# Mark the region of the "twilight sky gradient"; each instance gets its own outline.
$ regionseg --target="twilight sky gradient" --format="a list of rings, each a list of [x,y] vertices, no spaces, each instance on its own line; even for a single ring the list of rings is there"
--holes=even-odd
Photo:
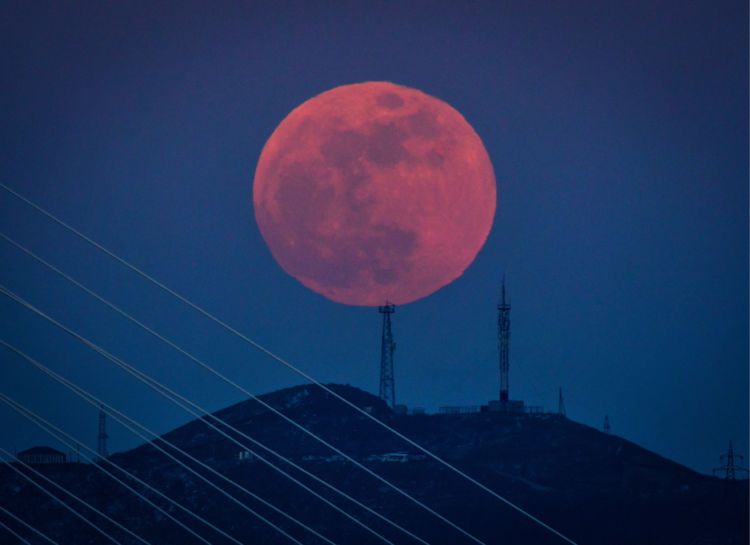
[[[336,9],[309,2],[241,6],[191,3],[7,3],[0,14],[0,179],[323,381],[348,383],[377,392],[380,317],[375,310],[339,305],[309,291],[281,270],[264,244],[252,213],[252,178],[262,146],[282,118],[305,99],[342,84],[380,79],[418,88],[451,104],[472,124],[488,149],[497,176],[500,205],[486,245],[462,278],[424,300],[398,308],[395,316],[397,399],[410,405],[477,404],[498,396],[495,306],[501,274],[507,275],[512,304],[511,397],[555,409],[558,385],[563,387],[570,418],[598,427],[608,413],[615,433],[703,472],[715,466],[730,439],[748,455],[748,15],[746,2],[573,2],[462,2],[344,3]],[[258,393],[299,383],[299,379],[30,210],[5,192],[0,192],[0,229]],[[206,376],[192,364],[3,242],[0,246],[0,282],[89,337],[212,410],[237,402],[241,396]],[[169,430],[189,417],[57,330],[3,297],[0,301],[1,336],[159,432]],[[4,351],[0,355],[2,390],[95,446],[96,414],[84,403]],[[5,408],[0,408],[1,447],[20,448],[52,441]],[[138,441],[112,424],[111,450],[133,447]]]

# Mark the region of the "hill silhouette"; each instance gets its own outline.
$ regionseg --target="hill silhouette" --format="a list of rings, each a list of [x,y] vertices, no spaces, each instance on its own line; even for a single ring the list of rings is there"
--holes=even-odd
[[[485,413],[458,415],[396,415],[373,395],[348,385],[329,385],[335,391],[581,544],[728,545],[748,543],[748,481],[728,482],[702,475],[623,439],[552,414],[524,415]],[[437,510],[489,544],[547,545],[563,541],[432,460],[421,458],[415,449],[318,388],[307,384],[262,395],[262,399]],[[214,415],[315,473],[433,544],[461,544],[469,540],[284,421],[251,399],[217,411]],[[165,434],[164,438],[302,520],[337,543],[347,545],[383,543],[251,456],[243,456],[239,447],[198,419]],[[149,443],[129,451],[113,455],[112,459],[245,543],[282,543],[289,542],[159,452]],[[198,541],[88,464],[37,466],[43,473],[78,494],[153,543],[188,545]],[[94,544],[106,541],[4,466],[0,468],[0,503],[61,543]],[[353,505],[350,511],[397,544],[415,542]],[[306,544],[320,542],[248,498],[248,504]],[[286,464],[283,468],[342,507],[350,506]],[[214,544],[229,542],[169,508],[170,512],[196,529]],[[383,454],[401,453],[406,462],[382,461]],[[135,541],[112,528],[123,544]],[[222,484],[222,488],[244,500],[242,494]],[[167,510],[167,502],[148,496]]]

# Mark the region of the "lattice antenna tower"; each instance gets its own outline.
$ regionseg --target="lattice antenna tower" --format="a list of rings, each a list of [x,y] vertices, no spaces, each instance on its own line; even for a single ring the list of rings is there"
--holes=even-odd
[[[391,304],[386,301],[385,305],[378,308],[379,313],[383,314],[381,352],[379,393],[379,397],[384,400],[390,408],[394,408],[395,404],[394,352],[396,347],[393,337],[391,325],[391,316],[395,311],[395,305]]]
[[[100,458],[104,459],[108,457],[107,445],[107,441],[109,437],[106,431],[106,415],[102,406],[100,404],[98,422],[97,451]]]
[[[558,414],[564,417],[566,416],[566,411],[562,388],[559,388],[558,409]]]
[[[508,403],[509,398],[509,353],[510,331],[510,312],[511,308],[509,300],[506,301],[505,276],[503,278],[500,303],[498,305],[498,344],[499,354],[500,388],[499,399],[502,404]]]
[[[723,464],[719,467],[714,469],[713,472],[715,474],[719,472],[723,473],[726,480],[736,480],[738,472],[748,474],[748,469],[738,465],[737,460],[741,463],[744,459],[743,455],[735,454],[734,451],[732,442],[730,441],[727,453],[721,455],[720,459]]]
[[[611,434],[611,428],[610,421],[608,415],[605,415],[603,427],[603,432],[606,434]]]

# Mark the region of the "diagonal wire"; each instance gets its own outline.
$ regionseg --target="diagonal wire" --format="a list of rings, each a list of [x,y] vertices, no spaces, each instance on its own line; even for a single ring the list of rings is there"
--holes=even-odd
[[[0,187],[78,237],[101,251],[161,289],[175,297],[204,316],[253,347],[294,372],[385,429],[391,432],[429,457],[497,499],[568,543],[572,545],[577,545],[577,543],[546,523],[434,453],[348,400],[307,373],[252,339],[222,320],[111,251],[43,208],[1,182]],[[462,533],[476,542],[481,543],[478,539],[419,502],[425,508]],[[405,495],[398,487],[393,489]],[[413,502],[417,500],[407,495]],[[393,488],[395,485],[387,484]]]
[[[173,455],[152,440],[156,439],[223,480],[249,495],[258,501],[265,504],[263,499],[248,490],[168,441],[162,438],[156,433],[135,421],[60,375],[35,360],[14,346],[0,339],[0,344],[24,359],[95,407],[99,408],[145,441],[150,442],[151,446],[171,459],[185,469],[190,472],[223,495],[298,545],[302,545],[299,541],[273,523],[227,492],[203,475]],[[150,437],[139,431],[135,428],[143,429]]]
[[[0,507],[0,511],[1,511],[8,516],[13,519],[18,523],[30,530],[40,537],[47,541],[49,543],[53,545],[57,545],[59,544],[44,534],[36,528],[19,517],[10,511],[1,506]]]
[[[173,444],[161,437],[155,432],[140,424],[73,383],[32,358],[14,346],[0,339],[0,344],[15,353],[52,378],[98,409],[102,410],[108,415],[145,441],[149,442],[151,446],[171,459],[176,463],[199,478],[247,511],[254,515],[295,543],[302,545],[299,541],[288,535],[288,534],[216,485],[216,484],[158,445],[154,440],[158,440],[203,468],[261,502],[264,500]],[[139,431],[135,428],[143,429],[150,437]]]
[[[300,424],[246,389],[217,371],[204,362],[108,301],[11,239],[0,232],[0,237],[9,242],[108,306],[216,376],[245,394],[269,410],[369,474],[471,539],[476,542],[482,544],[482,542],[419,500],[415,498],[358,461]],[[26,302],[18,300],[18,296],[9,295],[6,289],[0,286],[0,291],[56,325],[88,346],[101,354],[103,350],[89,342]],[[424,540],[373,510],[352,497],[339,491],[344,496],[421,543],[426,544]],[[198,408],[213,419],[219,421],[237,433],[257,444],[255,440],[215,417],[203,409]],[[286,461],[320,482],[321,480],[306,470],[286,459]],[[197,407],[193,403],[160,384],[172,395],[181,398],[184,402]],[[118,365],[126,364],[112,360]],[[145,376],[140,371],[134,370],[141,375]]]
[[[95,247],[111,256],[111,257],[177,298],[250,344],[257,349],[266,354],[332,395],[355,409],[387,429],[394,430],[371,415],[285,360],[241,333],[149,275],[129,263],[74,228],[16,192],[1,182],[1,187]],[[398,493],[455,529],[466,537],[480,545],[486,545],[480,540],[424,503],[357,461],[347,454],[326,442],[325,444],[330,448]],[[301,426],[296,425],[307,434],[311,433]],[[323,439],[316,437],[320,442]]]
[[[303,426],[260,398],[217,371],[211,366],[157,332],[110,301],[85,286],[72,277],[6,235],[0,232],[0,237],[93,297],[158,339],[221,379],[226,383],[234,387],[267,409],[341,455],[346,457],[344,453],[333,447]],[[261,448],[279,458],[315,480],[424,545],[429,545],[426,541],[343,491],[339,489],[302,467],[220,419],[201,408],[200,410],[215,421],[219,422],[239,435],[249,440]],[[184,401],[196,407],[196,405],[186,400]],[[355,519],[358,524],[363,524]]]
[[[148,543],[128,529],[105,514],[66,489],[40,473],[27,464],[17,459],[15,461],[7,464],[8,467],[46,494],[55,500],[72,513],[117,545],[122,545],[109,534],[60,499],[29,476],[13,465],[17,463],[74,499],[110,522],[143,543],[148,545]],[[12,458],[12,455],[4,449],[0,447],[0,453]]]
[[[73,337],[91,349],[150,387],[177,405],[199,418],[203,415],[229,427],[231,427],[201,407],[197,405],[115,356],[75,332],[49,316],[0,284],[0,292],[48,321]],[[256,453],[251,451],[260,460],[323,501],[388,544],[393,545],[390,541],[357,519],[323,496]],[[316,531],[265,500],[234,483],[232,483],[257,500],[331,545],[335,545],[332,541]],[[212,422],[204,421],[207,425],[245,450],[247,446],[217,427]],[[235,431],[260,445],[257,441],[238,430]],[[201,413],[187,407],[188,405],[196,407]]]
[[[178,508],[210,527],[237,545],[243,545],[240,541],[230,536],[189,509],[184,507],[144,481],[111,460],[103,458],[100,463],[96,463],[96,453],[90,448],[42,417],[22,405],[3,393],[0,393],[0,400],[30,421],[64,444],[69,448],[73,449],[77,446],[81,446],[92,455],[84,455],[85,459],[98,469],[120,484],[201,541],[207,545],[212,545],[209,541],[142,494],[118,477],[112,472],[106,469],[102,464],[106,463],[174,505]]]
[[[12,529],[7,525],[1,521],[0,522],[0,528],[2,528],[15,537],[22,543],[26,545],[31,545],[31,543],[26,539]]]
[[[103,297],[94,292],[56,267],[1,232],[0,237],[75,285],[119,314],[140,327],[169,346],[237,388],[260,404],[316,439],[320,440],[317,436],[260,398],[234,383],[213,369],[207,364],[135,318]],[[225,422],[207,411],[167,388],[170,393],[196,408],[213,420],[220,423],[264,450],[270,453],[350,501],[424,545],[428,545],[426,541],[343,491],[334,486],[270,448]],[[285,475],[326,503],[384,541],[389,542],[382,536],[374,532],[367,526],[298,481],[279,468],[271,464],[271,467]],[[233,438],[228,436],[220,430],[216,430],[244,448],[246,445],[239,443]],[[267,460],[259,456],[257,457],[265,463],[270,464]],[[339,450],[333,449],[343,455]]]

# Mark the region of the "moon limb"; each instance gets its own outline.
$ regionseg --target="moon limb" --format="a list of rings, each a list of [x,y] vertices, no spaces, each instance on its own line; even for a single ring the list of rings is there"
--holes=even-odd
[[[309,288],[333,300],[346,304],[372,306],[381,304],[387,299],[397,304],[408,303],[434,292],[463,274],[485,241],[494,218],[496,191],[492,165],[478,136],[460,114],[445,103],[416,90],[381,81],[339,87],[313,98],[293,110],[274,131],[263,150],[257,167],[253,192],[256,217],[263,236],[281,267]]]

